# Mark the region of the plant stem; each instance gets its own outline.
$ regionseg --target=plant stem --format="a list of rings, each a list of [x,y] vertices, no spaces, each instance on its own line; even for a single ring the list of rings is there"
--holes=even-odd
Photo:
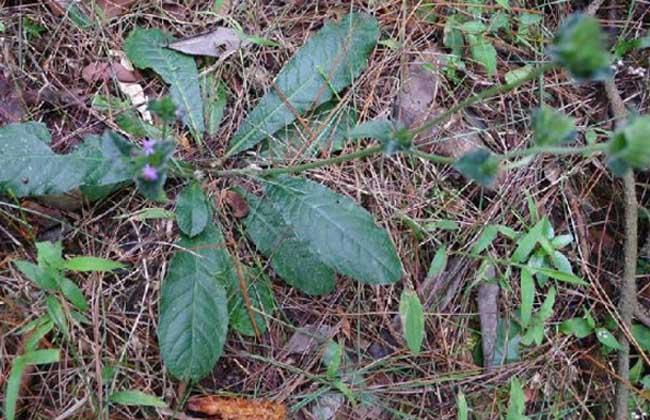
[[[458,112],[487,98],[500,94],[508,92],[532,80],[534,80],[548,71],[556,67],[555,63],[545,63],[533,68],[525,77],[514,82],[495,86],[481,91],[475,95],[460,102],[446,111],[431,119],[418,128],[412,131],[414,135],[420,134],[427,131],[436,126],[446,121]]]
[[[633,315],[638,305],[636,294],[636,274],[638,239],[638,207],[634,173],[631,168],[624,177],[625,240],[624,251],[624,269],[618,305],[618,310],[621,322],[621,333],[618,338],[621,345],[618,355],[617,373],[620,378],[616,388],[615,419],[624,420],[628,418],[628,408],[629,390],[626,385],[629,380],[629,358],[630,344],[626,335],[630,330]],[[605,81],[605,89],[611,106],[612,112],[619,125],[623,123],[627,115],[624,103],[616,86],[613,78]]]
[[[569,147],[561,146],[538,146],[525,149],[514,150],[501,155],[501,158],[505,160],[516,158],[526,157],[537,154],[571,155],[580,154],[588,154],[605,151],[607,149],[608,145],[604,143],[590,145]]]
[[[414,156],[430,161],[434,163],[447,164],[452,164],[455,160],[454,158],[443,156],[433,154],[429,154],[418,150],[411,150],[406,153]]]
[[[221,177],[238,176],[256,176],[261,177],[286,174],[294,174],[325,166],[337,164],[364,158],[382,152],[384,146],[374,146],[355,152],[342,155],[332,158],[320,160],[290,167],[266,169],[255,169],[247,168],[243,169],[221,170],[215,172],[216,175]]]
[[[557,66],[553,63],[545,63],[534,68],[523,78],[514,82],[496,86],[484,90],[475,95],[460,102],[441,114],[431,119],[418,128],[411,131],[413,135],[420,134],[446,121],[456,113],[489,97],[508,92],[542,75]],[[243,169],[221,170],[213,172],[218,176],[224,177],[237,176],[269,176],[285,174],[294,174],[317,168],[346,162],[367,157],[379,153],[383,150],[383,146],[375,146],[366,149],[328,159],[320,160],[290,167],[266,169]],[[407,153],[435,163],[448,164],[453,163],[455,159],[448,157],[430,154],[414,150]]]

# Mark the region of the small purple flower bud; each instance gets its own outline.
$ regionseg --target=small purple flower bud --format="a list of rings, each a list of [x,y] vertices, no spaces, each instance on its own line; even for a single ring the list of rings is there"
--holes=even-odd
[[[145,156],[149,156],[153,154],[154,152],[154,147],[157,141],[153,140],[144,140],[142,143],[142,149]]]
[[[156,181],[158,178],[158,173],[157,169],[153,167],[148,164],[147,164],[143,167],[142,172],[142,178],[147,181]]]

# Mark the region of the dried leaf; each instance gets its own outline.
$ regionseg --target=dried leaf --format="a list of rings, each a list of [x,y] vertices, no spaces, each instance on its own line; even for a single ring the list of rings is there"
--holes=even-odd
[[[219,57],[229,55],[246,44],[241,38],[238,32],[230,28],[220,27],[211,32],[198,35],[193,37],[178,41],[169,44],[169,48],[187,54],[204,56]]]
[[[139,83],[125,82],[118,80],[118,86],[121,92],[128,97],[132,105],[136,107],[142,118],[147,123],[152,124],[153,120],[147,106],[148,98],[145,94],[143,88]],[[128,59],[122,51],[113,51],[112,54],[119,59],[120,65],[128,71],[134,72],[134,68]]]
[[[286,419],[286,409],[285,404],[262,400],[256,400],[236,398],[228,398],[209,395],[207,396],[196,396],[189,399],[187,405],[187,409],[192,412],[210,416],[218,416],[219,419],[226,420],[242,420],[246,419],[267,420],[282,420]]]
[[[96,0],[96,4],[102,8],[104,13],[104,16],[108,18],[112,18],[120,16],[124,14],[129,10],[132,5],[136,3],[136,0]]]
[[[222,202],[226,204],[231,210],[235,218],[240,219],[247,216],[249,212],[249,208],[248,204],[244,198],[233,190],[227,190],[222,193]]]
[[[441,68],[445,65],[442,53],[436,49],[429,49],[421,52],[417,58],[411,62],[405,75],[399,95],[395,103],[394,113],[396,118],[407,128],[418,127],[427,120],[444,111],[436,100],[439,89]],[[482,146],[482,141],[472,132],[468,128],[463,120],[457,120],[445,125],[446,130],[454,133],[453,139],[435,143],[431,152],[457,158],[472,150]],[[434,127],[425,136],[429,137],[438,134],[440,127]]]
[[[89,64],[82,69],[82,78],[89,84],[93,84],[99,81],[105,81],[109,80],[110,74],[109,70],[110,64],[103,62],[94,62]]]
[[[19,122],[22,119],[24,112],[16,90],[17,86],[13,83],[0,71],[0,98],[3,98],[0,102],[0,125]]]
[[[329,337],[333,336],[335,328],[331,326],[325,325],[316,326],[307,324],[305,327],[297,329],[286,345],[284,350],[289,354],[303,354],[312,351],[318,344],[323,342]]]
[[[120,63],[112,63],[110,66],[110,75],[116,78],[119,82],[128,83],[134,83],[139,81],[143,78],[138,71],[133,69],[129,69]]]

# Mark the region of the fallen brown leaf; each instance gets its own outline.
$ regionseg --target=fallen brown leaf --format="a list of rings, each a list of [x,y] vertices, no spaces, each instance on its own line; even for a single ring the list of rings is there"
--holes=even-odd
[[[235,30],[224,27],[219,27],[214,31],[171,43],[169,48],[191,55],[219,57],[231,54],[246,44]]]
[[[408,128],[420,127],[427,120],[444,111],[436,101],[440,83],[440,70],[445,65],[444,54],[434,48],[430,48],[419,53],[418,57],[409,64],[403,80],[401,89],[395,104],[394,112],[398,120],[402,122]],[[484,144],[460,117],[447,123],[444,127],[433,127],[425,136],[430,137],[440,132],[443,128],[448,131],[454,133],[454,140],[434,143],[430,152],[456,158]]]
[[[317,326],[315,325],[309,324],[304,327],[296,330],[296,331],[285,346],[285,351],[289,354],[301,354],[308,353],[314,350],[319,343],[323,343],[335,334],[335,327],[324,325]]]
[[[281,420],[286,419],[286,408],[283,404],[269,401],[234,398],[228,398],[208,395],[206,396],[196,396],[189,399],[186,407],[189,411],[203,415],[216,416],[220,419],[227,420],[244,420],[248,419],[263,420]]]
[[[94,62],[89,64],[82,69],[82,78],[89,84],[93,84],[100,81],[107,81],[110,76],[109,69],[110,65],[108,63],[100,62]]]
[[[136,3],[136,0],[97,0],[96,3],[103,9],[105,17],[112,18],[120,16],[126,13],[130,8],[130,7]]]
[[[119,63],[107,63],[98,61],[89,64],[82,69],[82,78],[89,84],[93,84],[100,81],[105,82],[114,77],[120,82],[127,83],[135,83],[141,79],[141,75],[135,70],[130,70],[121,64]]]
[[[222,202],[226,204],[231,210],[235,218],[241,219],[249,214],[249,208],[247,203],[243,197],[234,191],[230,190],[227,190],[222,193]]]
[[[0,124],[16,123],[20,121],[24,114],[21,102],[16,90],[17,86],[13,83],[0,71],[0,98],[3,98],[0,102]]]

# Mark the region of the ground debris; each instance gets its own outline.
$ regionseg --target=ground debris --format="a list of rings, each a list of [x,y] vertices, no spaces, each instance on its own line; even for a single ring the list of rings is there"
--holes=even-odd
[[[243,420],[247,419],[264,420],[282,420],[286,418],[286,408],[284,404],[269,401],[235,398],[229,398],[210,395],[205,396],[197,396],[190,398],[187,404],[187,410],[199,414],[205,415],[224,420]]]

